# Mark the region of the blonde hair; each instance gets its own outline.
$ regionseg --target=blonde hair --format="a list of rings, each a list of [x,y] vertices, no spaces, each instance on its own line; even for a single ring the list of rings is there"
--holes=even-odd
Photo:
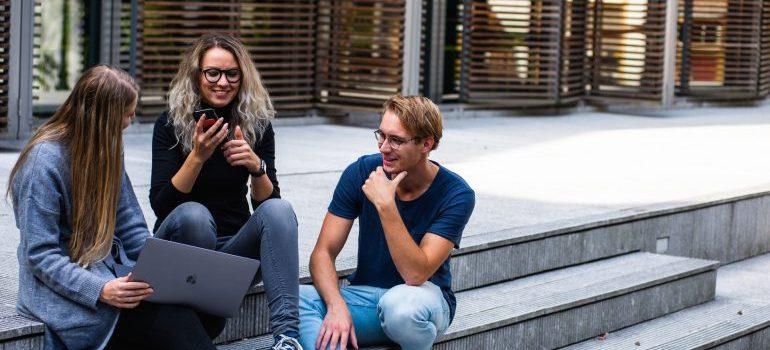
[[[232,114],[233,120],[229,122],[232,130],[237,124],[244,133],[245,140],[250,144],[262,136],[269,122],[275,116],[274,108],[267,92],[263,85],[259,74],[248,52],[238,39],[228,34],[220,33],[208,33],[198,38],[192,46],[186,51],[179,70],[171,82],[168,98],[169,112],[169,121],[174,127],[177,143],[181,144],[184,152],[188,153],[192,150],[195,127],[193,111],[201,103],[199,82],[200,64],[206,52],[215,47],[221,48],[230,52],[235,58],[242,73],[240,88],[235,98]]]
[[[72,231],[69,243],[69,251],[71,260],[85,267],[109,254],[114,234],[118,203],[123,172],[122,165],[122,142],[123,120],[138,97],[138,86],[128,74],[120,69],[107,66],[94,66],[82,75],[63,104],[46,123],[36,131],[22,150],[18,159],[11,172],[7,193],[12,191],[11,184],[34,146],[44,141],[60,141],[67,147],[70,162],[72,203]]]
[[[404,96],[397,94],[388,99],[383,105],[382,113],[389,111],[396,115],[405,129],[415,137],[422,139],[430,137],[435,141],[431,150],[436,149],[442,136],[443,127],[441,114],[439,109],[430,99],[420,96]]]

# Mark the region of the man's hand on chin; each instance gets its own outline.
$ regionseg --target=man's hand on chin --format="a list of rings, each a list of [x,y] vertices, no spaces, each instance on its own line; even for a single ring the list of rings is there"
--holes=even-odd
[[[374,204],[376,208],[380,209],[386,207],[395,203],[396,189],[401,181],[406,177],[407,173],[406,171],[397,174],[393,180],[389,180],[381,165],[378,166],[375,171],[372,171],[362,187],[362,189],[368,200]]]

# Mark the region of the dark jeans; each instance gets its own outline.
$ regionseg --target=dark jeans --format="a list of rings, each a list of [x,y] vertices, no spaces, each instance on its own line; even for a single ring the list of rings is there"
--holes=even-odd
[[[141,302],[135,309],[122,309],[117,325],[106,349],[114,350],[133,349],[176,349],[195,350],[200,349],[215,350],[212,340],[224,329],[225,319],[197,312],[187,307],[146,302]]]
[[[201,204],[194,202],[186,202],[175,208],[164,220],[155,233],[155,237],[260,260],[260,270],[268,301],[270,325],[272,333],[276,337],[281,334],[298,334],[299,319],[298,310],[298,250],[297,235],[298,227],[296,217],[292,207],[287,201],[280,199],[271,199],[262,203],[234,236],[217,238],[216,224],[210,212]]]

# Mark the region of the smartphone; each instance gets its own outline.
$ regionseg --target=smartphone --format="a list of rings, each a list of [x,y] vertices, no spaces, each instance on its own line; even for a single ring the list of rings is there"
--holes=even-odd
[[[205,108],[203,109],[195,110],[193,113],[194,119],[197,123],[201,116],[205,115],[205,118],[203,126],[205,131],[215,124],[218,118],[218,117],[214,109],[210,108]]]
[[[218,118],[217,114],[215,110],[211,108],[202,108],[204,109],[195,110],[193,113],[194,119],[197,123],[201,116],[205,115],[204,123],[203,126],[203,130],[206,131],[215,124]],[[227,142],[234,139],[234,129],[230,129],[226,138]],[[227,122],[226,118],[223,122]]]

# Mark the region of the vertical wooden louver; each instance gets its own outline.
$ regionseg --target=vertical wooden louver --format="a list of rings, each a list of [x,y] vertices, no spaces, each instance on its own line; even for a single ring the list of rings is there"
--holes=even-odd
[[[141,62],[137,66],[137,77],[143,89],[141,115],[152,118],[165,108],[165,98],[170,82],[177,71],[183,53],[196,38],[209,31],[218,31],[230,33],[240,38],[251,54],[275,105],[278,115],[303,113],[312,106],[314,82],[313,66],[314,54],[315,5],[313,0],[254,1],[160,1],[140,0],[138,34],[139,39],[137,56]],[[124,6],[123,11],[131,11],[130,6]],[[123,29],[126,36],[131,33]],[[130,18],[123,14],[122,19]]]
[[[316,87],[318,106],[325,109],[340,109],[349,110],[353,108],[376,109],[391,95],[401,91],[402,86],[405,4],[406,0],[318,0],[318,7]]]
[[[601,97],[658,100],[662,99],[662,93],[664,62],[665,10],[666,0],[589,0],[588,34],[588,81],[590,88],[590,95]]]
[[[561,46],[561,54],[560,59],[561,65],[559,77],[560,81],[559,92],[559,98],[561,103],[565,103],[577,101],[584,96],[586,84],[585,66],[586,62],[585,57],[586,52],[585,47],[587,28],[588,4],[588,0],[563,0],[561,32],[562,37]]]
[[[6,131],[8,126],[8,106],[9,84],[9,66],[10,44],[10,0],[0,0],[0,132]]]
[[[766,97],[770,96],[770,0],[763,0],[762,5],[762,14],[761,25],[759,31],[761,40],[760,43],[761,47],[760,54],[760,72],[758,93],[760,97]]]
[[[761,34],[759,30],[762,19],[762,0],[687,0],[680,2],[680,42],[678,47],[679,75],[678,87],[681,95],[709,98],[752,98],[757,96],[759,84],[759,73],[761,66]]]
[[[143,37],[141,34],[143,31],[143,10],[144,0],[140,0],[136,1],[137,7],[135,11],[136,15],[136,37],[132,39],[132,0],[121,0],[120,21],[119,63],[120,67],[127,72],[135,74],[134,78],[141,89],[140,94],[148,93],[145,88],[142,79],[142,57]],[[141,113],[142,103],[138,107],[137,116],[142,119],[155,118],[154,114],[145,116]],[[133,65],[132,64],[131,41],[135,39],[135,55]],[[132,66],[136,71],[132,72]]]
[[[469,28],[464,31],[464,73],[460,88],[465,90],[461,95],[470,103],[513,104],[520,105],[533,103],[538,104],[554,102],[558,94],[559,50],[561,18],[560,19],[561,5],[559,0],[547,1],[488,0],[484,1],[466,1]]]
[[[757,96],[758,81],[760,50],[760,32],[758,31],[761,21],[762,0],[728,0],[728,8],[725,34],[727,39],[725,43],[725,79],[724,84],[727,92],[734,97],[741,97],[752,98]],[[729,94],[720,94],[724,96]]]

